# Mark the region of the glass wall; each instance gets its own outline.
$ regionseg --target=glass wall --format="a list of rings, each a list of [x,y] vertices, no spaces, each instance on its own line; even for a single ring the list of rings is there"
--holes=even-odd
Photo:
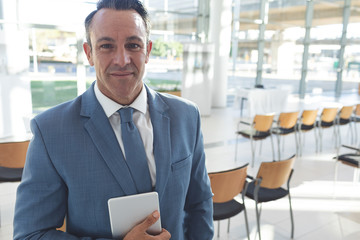
[[[240,8],[240,30],[237,34],[239,40],[238,49],[238,62],[236,63],[237,77],[230,86],[238,88],[253,86],[256,76],[256,64],[259,57],[263,59],[261,83],[266,87],[286,87],[291,89],[293,93],[299,93],[299,86],[301,77],[304,46],[306,10],[306,1],[300,0],[289,1],[277,0],[268,1],[260,0],[242,0]],[[306,80],[306,93],[319,92],[334,92],[339,68],[340,43],[343,30],[344,0],[313,0],[313,10],[309,10],[311,18],[310,42]],[[342,90],[347,91],[357,89],[358,85],[357,73],[358,43],[360,39],[359,32],[359,10],[360,0],[351,0],[350,20],[347,31],[347,40],[344,57],[344,66]],[[258,47],[259,25],[261,21],[259,13],[262,1],[267,3],[265,23],[266,23],[264,52],[262,56],[258,56]]]
[[[87,61],[83,54],[81,44],[84,40],[83,21],[87,14],[95,9],[97,1],[71,0],[20,0],[16,1],[0,0],[1,5],[9,11],[0,11],[0,51],[5,54],[0,55],[0,74],[10,74],[15,69],[7,67],[15,60],[10,56],[19,56],[19,50],[9,50],[9,45],[16,43],[5,39],[4,36],[16,36],[17,45],[25,48],[21,50],[22,68],[15,74],[27,72],[31,78],[34,112],[39,112],[58,103],[75,97],[78,93],[79,65],[86,64],[85,81],[88,87],[95,78],[94,69],[87,65]],[[291,89],[293,93],[299,93],[304,47],[306,6],[306,0],[295,0],[291,1],[277,0],[266,1],[265,15],[264,50],[259,52],[260,20],[260,7],[263,0],[233,0],[234,12],[236,3],[240,5],[239,12],[235,13],[233,26],[238,29],[230,41],[236,39],[237,51],[232,47],[229,58],[228,88],[233,89],[254,86],[257,75],[257,59],[262,58],[262,84],[266,87],[275,87],[284,86]],[[182,72],[182,43],[197,41],[199,6],[202,0],[143,0],[148,8],[152,24],[151,39],[153,43],[153,48],[145,79],[146,83],[158,90],[179,90],[181,86]],[[309,54],[306,81],[306,93],[315,91],[334,92],[339,68],[340,40],[342,36],[343,10],[345,0],[314,0],[314,8],[312,13]],[[360,30],[360,0],[352,0],[344,58],[343,91],[357,90],[360,72]],[[55,90],[67,85],[71,91],[63,91],[70,94],[58,93]],[[235,62],[230,58],[232,53],[236,53]],[[53,93],[49,90],[53,85]],[[55,83],[49,84],[49,80]]]
[[[165,0],[146,1],[149,12],[152,26],[151,35],[151,39],[153,42],[153,46],[150,60],[147,67],[147,72],[144,81],[153,88],[159,91],[180,91],[181,85],[183,63],[182,58],[183,49],[182,47],[184,42],[196,41],[196,21],[197,17],[198,1],[190,0],[179,1]]]

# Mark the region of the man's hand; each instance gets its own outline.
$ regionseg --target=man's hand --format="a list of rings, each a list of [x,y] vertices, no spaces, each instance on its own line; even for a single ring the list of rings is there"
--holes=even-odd
[[[129,232],[128,232],[124,238],[124,240],[169,240],[171,236],[171,235],[168,231],[163,228],[161,233],[158,235],[154,236],[150,235],[146,232],[148,228],[152,225],[159,219],[160,215],[158,211],[155,211],[147,217],[143,222],[137,225]]]

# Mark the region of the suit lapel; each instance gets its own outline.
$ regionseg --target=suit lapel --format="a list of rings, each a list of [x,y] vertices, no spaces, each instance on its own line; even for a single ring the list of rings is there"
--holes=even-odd
[[[171,149],[170,126],[170,119],[167,112],[168,107],[158,95],[156,92],[146,87],[147,88],[149,109],[152,123],[153,127],[154,143],[153,145],[154,149],[153,149],[156,165],[156,185],[155,189],[159,195],[159,201],[162,198],[167,182],[171,168]]]
[[[109,121],[104,112],[101,106],[97,100],[94,93],[93,86],[83,94],[83,99],[82,104],[81,115],[90,118],[84,125],[94,144],[102,156],[113,175],[122,188],[126,195],[137,194],[136,187],[133,181],[127,166],[115,135]]]

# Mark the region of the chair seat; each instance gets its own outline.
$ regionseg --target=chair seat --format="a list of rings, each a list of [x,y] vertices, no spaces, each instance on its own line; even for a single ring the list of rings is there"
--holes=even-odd
[[[12,182],[21,181],[22,174],[23,170],[23,168],[14,168],[0,167],[0,182],[6,181],[8,182]]]
[[[270,133],[269,131],[267,132],[256,131],[248,130],[245,130],[241,131],[237,131],[237,134],[239,134],[243,136],[243,137],[250,138],[250,135],[252,135],[253,139],[256,140],[264,139],[268,137],[269,135],[270,137]]]
[[[296,130],[295,129],[294,127],[292,128],[283,128],[279,127],[281,128],[274,128],[272,131],[272,133],[282,135],[284,135],[292,133]]]
[[[244,210],[244,205],[233,199],[227,202],[221,203],[213,203],[213,210],[214,210],[213,214],[213,218],[215,221],[220,220],[227,219],[236,215],[242,211]]]
[[[356,122],[360,122],[360,116],[353,116],[351,119],[351,121]]]
[[[351,165],[351,166],[359,168],[360,166],[360,155],[358,154],[343,154],[338,157],[338,160],[343,162],[345,164]]]
[[[283,188],[272,189],[264,188],[260,187],[258,195],[258,203],[265,202],[276,200],[284,197],[288,195],[289,194],[288,190],[287,190]],[[254,196],[255,184],[256,183],[252,182],[250,183],[249,183],[246,194],[246,196],[254,200],[255,198]]]
[[[319,127],[320,126],[324,128],[330,127],[334,125],[334,122],[330,122],[320,121],[322,122],[317,122],[317,126]]]
[[[305,131],[309,131],[313,129],[314,127],[314,125],[310,125],[302,124],[301,123],[300,130]],[[297,130],[299,130],[298,128]]]
[[[339,124],[342,125],[348,124],[350,121],[350,119],[346,119],[340,118]]]

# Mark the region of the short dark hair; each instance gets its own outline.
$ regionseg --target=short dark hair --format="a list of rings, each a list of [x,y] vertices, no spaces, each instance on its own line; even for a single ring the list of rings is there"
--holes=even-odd
[[[150,30],[151,27],[148,13],[146,9],[142,3],[138,0],[100,0],[97,4],[97,9],[92,12],[86,17],[85,21],[86,39],[91,48],[92,48],[90,36],[90,29],[93,17],[99,10],[105,8],[117,10],[135,10],[142,18],[144,22],[146,31],[146,38],[147,42],[149,40]]]

